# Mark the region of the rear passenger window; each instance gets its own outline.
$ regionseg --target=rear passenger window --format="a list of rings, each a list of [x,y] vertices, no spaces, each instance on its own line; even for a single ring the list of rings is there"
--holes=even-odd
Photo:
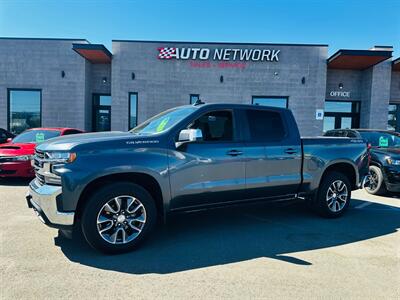
[[[246,113],[248,121],[249,127],[250,141],[255,142],[263,142],[278,141],[284,138],[285,134],[285,130],[282,118],[280,113],[278,112],[263,110],[247,110]]]
[[[347,135],[347,137],[353,138],[357,138],[356,134],[352,132],[348,132]]]

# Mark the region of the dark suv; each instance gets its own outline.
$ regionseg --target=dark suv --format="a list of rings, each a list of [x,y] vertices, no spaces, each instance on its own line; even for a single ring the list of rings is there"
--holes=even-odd
[[[398,193],[400,192],[400,134],[392,131],[365,129],[339,129],[335,130],[326,131],[325,136],[358,138],[362,138],[368,142],[371,148],[370,176],[366,183],[365,190],[371,194],[384,194],[388,191]]]

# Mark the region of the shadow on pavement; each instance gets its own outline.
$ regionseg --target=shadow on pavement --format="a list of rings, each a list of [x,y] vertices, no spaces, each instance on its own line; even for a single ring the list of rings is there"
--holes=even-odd
[[[244,261],[264,257],[271,258],[298,265],[309,266],[312,262],[302,260],[291,255],[290,253],[332,247],[361,241],[393,233],[400,227],[400,208],[379,204],[372,204],[363,210],[354,208],[366,201],[353,199],[350,210],[340,219],[323,219],[313,214],[301,203],[297,203],[281,206],[266,204],[221,209],[177,215],[165,226],[160,226],[141,248],[131,253],[113,256],[105,256],[93,250],[84,242],[82,238],[71,240],[58,236],[55,241],[67,258],[74,262],[97,268],[135,274],[143,274],[154,273],[164,274]]]
[[[34,178],[0,178],[0,186],[28,186],[30,181]]]

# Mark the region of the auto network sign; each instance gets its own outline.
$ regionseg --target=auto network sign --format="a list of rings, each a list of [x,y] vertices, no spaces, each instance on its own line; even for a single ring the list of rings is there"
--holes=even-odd
[[[228,48],[220,49],[198,48],[186,48],[164,47],[157,48],[159,52],[158,59],[168,60],[172,59],[181,60],[200,60],[229,61],[257,61],[278,62],[279,58],[280,50],[270,49],[246,49]]]

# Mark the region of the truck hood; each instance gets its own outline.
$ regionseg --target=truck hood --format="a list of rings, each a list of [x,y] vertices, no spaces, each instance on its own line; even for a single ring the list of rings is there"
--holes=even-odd
[[[122,141],[133,140],[141,138],[146,138],[146,136],[135,135],[129,132],[122,132],[115,131],[111,132],[86,133],[73,135],[69,135],[53,138],[38,145],[37,149],[41,151],[67,151],[77,146],[82,146],[86,144],[100,143],[105,142],[117,142]],[[117,143],[112,145],[117,146]]]
[[[13,156],[26,155],[30,155],[34,154],[34,150],[36,146],[36,144],[32,143],[6,143],[0,145],[0,156]]]
[[[370,150],[377,153],[379,153],[389,155],[397,157],[400,157],[400,148],[398,147],[390,147],[386,148],[380,147],[382,148],[376,147],[374,147]]]

